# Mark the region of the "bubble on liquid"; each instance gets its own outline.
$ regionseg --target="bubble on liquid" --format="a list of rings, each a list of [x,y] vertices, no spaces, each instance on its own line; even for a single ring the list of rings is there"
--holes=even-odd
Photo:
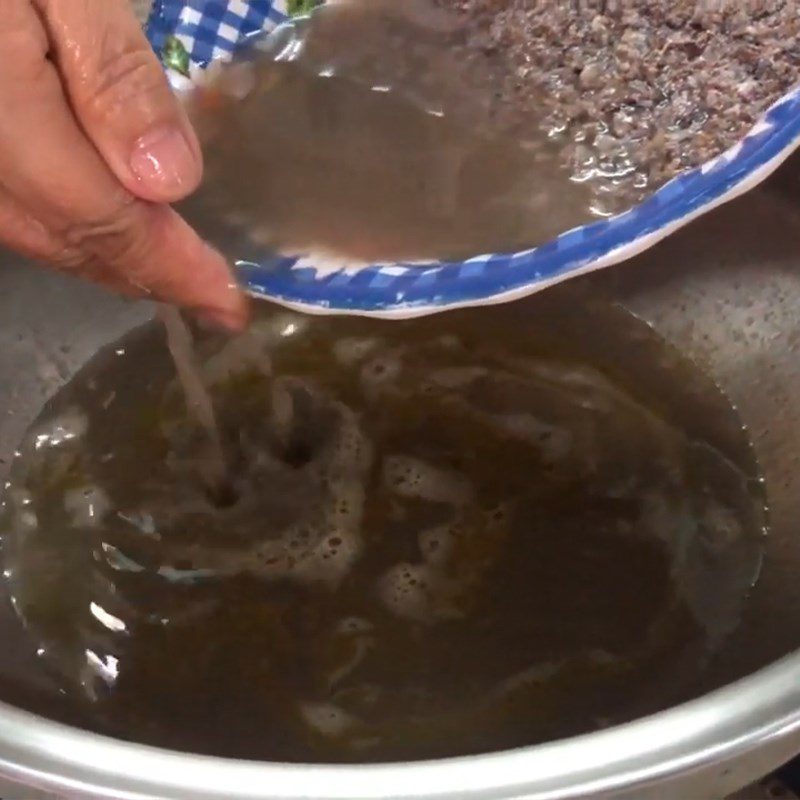
[[[307,316],[291,312],[280,312],[270,315],[269,319],[256,321],[248,332],[248,336],[253,336],[268,346],[274,346],[303,335],[309,330],[310,322]]]
[[[33,506],[33,494],[29,489],[16,486],[9,482],[6,485],[6,489],[4,497],[9,504],[12,510],[21,510]]]
[[[350,733],[359,726],[360,722],[356,717],[343,709],[331,703],[302,703],[299,709],[302,720],[315,732],[327,738],[338,738]]]
[[[279,477],[290,482],[284,486],[284,494],[292,485],[302,520],[271,530],[269,539],[237,548],[193,546],[189,548],[166,548],[165,557],[173,563],[187,558],[193,571],[202,577],[248,574],[267,580],[289,579],[303,583],[322,584],[335,588],[357,561],[363,547],[361,529],[364,508],[366,479],[372,465],[372,446],[362,429],[358,417],[347,406],[331,399],[308,383],[296,378],[279,378],[273,393],[273,416],[283,417],[283,433],[290,441],[298,426],[315,428],[318,417],[330,421],[320,427],[320,440],[309,447],[308,458],[299,463],[286,463],[282,460],[270,461],[260,454],[267,471],[259,482],[242,486],[235,514],[251,515],[253,510],[263,507],[263,492],[274,491]]]
[[[363,483],[340,478],[335,480],[330,480],[329,489],[331,499],[329,511],[325,514],[326,520],[334,529],[339,530],[343,528],[351,529],[356,527],[363,514],[366,493]]]
[[[374,624],[365,618],[357,616],[350,616],[342,619],[338,622],[335,629],[337,633],[349,635],[368,633],[374,630]]]
[[[506,698],[528,690],[546,687],[571,668],[585,666],[606,671],[620,672],[631,666],[629,661],[610,651],[600,648],[583,649],[562,658],[546,660],[535,664],[502,680],[491,690],[491,695],[499,699]]]
[[[127,627],[124,621],[119,617],[111,613],[97,602],[92,601],[90,604],[90,611],[93,617],[106,629],[114,633],[122,633],[127,632]]]
[[[402,618],[419,622],[431,623],[436,620],[430,591],[431,571],[430,566],[423,564],[404,563],[396,564],[380,578],[378,585],[379,597],[389,611]]]
[[[118,547],[106,542],[102,542],[100,551],[103,559],[112,570],[120,572],[135,573],[140,573],[145,572],[145,567],[124,553]]]
[[[362,664],[367,656],[374,648],[376,644],[376,637],[367,634],[363,631],[356,633],[348,631],[342,636],[339,629],[339,638],[336,644],[336,650],[341,654],[332,670],[326,671],[326,681],[329,691],[334,692],[336,687],[343,683],[347,684],[354,671]]]
[[[373,352],[380,344],[382,340],[372,337],[345,337],[335,341],[332,348],[334,356],[339,364],[346,367],[353,367]]]
[[[387,610],[399,617],[414,622],[429,624],[465,617],[467,595],[470,589],[475,586],[475,576],[469,569],[459,575],[459,564],[453,562],[443,565],[431,563],[415,563],[403,562],[390,567],[378,580],[378,594]]]
[[[712,553],[719,554],[728,549],[740,539],[743,533],[743,527],[739,516],[732,509],[711,498],[706,504],[700,520],[700,535],[704,544]]]
[[[112,507],[112,503],[107,494],[99,485],[89,485],[67,490],[64,495],[64,508],[73,527],[78,528],[98,528],[105,516]]]
[[[255,244],[267,248],[273,247],[277,237],[274,225],[262,222],[260,223],[250,223],[245,214],[230,215],[225,217],[227,221],[247,231],[247,237]]]
[[[66,444],[80,440],[85,436],[88,430],[88,417],[83,411],[75,407],[71,407],[55,417],[41,423],[27,435],[26,443],[36,451],[60,447]]]
[[[505,434],[524,441],[532,445],[541,452],[544,458],[550,462],[560,462],[569,456],[573,448],[573,434],[569,429],[544,422],[532,414],[496,414],[490,415],[491,422]]]
[[[5,508],[5,513],[0,515],[0,519],[6,518],[17,535],[24,536],[36,530],[39,524],[38,516],[35,510],[31,491],[7,482],[3,497],[3,501],[0,505],[0,509]]]
[[[39,525],[39,519],[37,513],[30,509],[22,509],[15,518],[17,531],[21,534],[30,533],[36,530]]]
[[[203,582],[209,579],[222,577],[215,569],[181,569],[170,566],[162,566],[157,569],[156,575],[172,584],[183,584],[190,585]]]
[[[565,665],[564,660],[548,660],[534,665],[501,681],[492,691],[493,695],[502,697],[532,686],[543,686],[547,684],[562,671]]]
[[[84,652],[85,659],[79,670],[79,682],[84,691],[91,700],[97,702],[102,692],[114,686],[118,679],[120,665],[118,656],[108,653],[98,653],[88,647]]]
[[[43,491],[48,487],[61,492],[65,487],[86,481],[87,477],[82,448],[76,444],[74,440],[68,440],[54,447],[45,446],[37,450],[26,450],[24,454],[26,458],[25,467],[27,472],[26,481],[29,486],[36,486],[37,490]]]
[[[393,387],[396,383],[402,372],[403,367],[400,355],[388,353],[372,359],[363,365],[360,374],[361,389],[366,399],[373,402]]]
[[[402,497],[459,505],[466,503],[473,497],[474,491],[468,480],[463,475],[437,467],[422,459],[411,456],[393,455],[384,459],[383,468],[383,478],[385,486],[392,492]]]
[[[462,341],[457,335],[451,334],[445,334],[439,337],[436,340],[437,345],[446,350],[452,351],[460,349],[463,347]]]
[[[155,520],[152,514],[144,511],[132,511],[128,512],[117,512],[118,518],[126,522],[130,525],[138,532],[149,538],[157,540],[161,538],[157,528]]]
[[[361,539],[354,533],[345,529],[338,529],[332,537],[323,540],[307,553],[290,569],[288,575],[304,582],[329,584],[335,587],[351,569],[362,549]]]
[[[430,564],[444,564],[451,558],[455,544],[454,525],[443,525],[421,531],[418,537],[419,548],[423,559]]]
[[[506,523],[510,519],[512,507],[510,503],[502,503],[492,508],[488,509],[485,513],[486,518],[490,526],[497,526]]]
[[[337,705],[357,714],[368,715],[373,712],[385,693],[383,687],[370,683],[361,683],[354,685],[349,682],[344,686],[338,687],[332,692],[331,700]]]
[[[418,542],[421,561],[417,563],[403,562],[392,567],[383,574],[378,582],[378,594],[387,609],[399,617],[428,624],[465,616],[491,567],[503,553],[508,531],[508,523],[512,506],[508,503],[503,503],[484,511],[471,504],[458,508],[450,521],[419,531]]]
[[[213,563],[218,571],[236,575],[242,572],[248,572],[265,577],[275,578],[286,574],[290,570],[294,557],[291,553],[291,542],[270,540],[257,545],[252,551],[223,551],[216,554],[211,554],[205,551],[195,559],[195,563]]]

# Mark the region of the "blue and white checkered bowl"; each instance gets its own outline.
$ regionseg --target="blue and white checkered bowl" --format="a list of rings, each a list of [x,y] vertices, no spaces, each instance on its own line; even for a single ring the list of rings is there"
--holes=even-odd
[[[404,318],[452,308],[503,302],[526,296],[576,275],[611,266],[640,253],[699,216],[753,188],[777,168],[800,144],[800,86],[774,104],[741,142],[722,155],[673,179],[640,205],[620,215],[570,230],[544,245],[520,252],[483,254],[462,262],[367,264],[325,259],[307,255],[266,259],[260,263],[239,262],[240,274],[249,292],[307,312],[360,314],[390,318]],[[189,74],[218,58],[229,58],[247,38],[272,29],[314,2],[307,0],[156,0],[148,26],[149,38],[158,53],[177,42],[178,55],[188,60]]]

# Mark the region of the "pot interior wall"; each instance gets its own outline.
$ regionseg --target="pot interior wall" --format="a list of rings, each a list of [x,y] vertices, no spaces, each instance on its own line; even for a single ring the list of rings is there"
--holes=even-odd
[[[794,160],[765,186],[714,213],[626,265],[575,281],[569,290],[620,301],[649,322],[715,379],[737,406],[751,434],[766,483],[770,509],[770,531],[764,568],[742,623],[719,654],[695,693],[730,681],[800,647],[800,539],[796,533],[800,515],[800,201],[800,184],[794,180],[800,161]],[[21,265],[16,257],[0,253],[0,481],[5,479],[18,441],[45,401],[102,346],[150,318],[150,306],[122,301],[90,286]],[[0,636],[6,644],[0,653],[0,695],[1,699],[65,721],[78,721],[55,686],[49,682],[6,597],[0,598]]]

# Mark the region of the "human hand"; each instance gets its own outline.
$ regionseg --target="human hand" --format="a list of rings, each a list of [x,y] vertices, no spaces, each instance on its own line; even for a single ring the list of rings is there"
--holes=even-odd
[[[234,330],[246,324],[247,305],[224,259],[201,239],[168,204],[190,195],[202,178],[202,158],[197,136],[174,95],[126,0],[3,0],[0,49],[4,57],[0,88],[0,244],[132,296],[148,296],[185,307],[204,320]]]

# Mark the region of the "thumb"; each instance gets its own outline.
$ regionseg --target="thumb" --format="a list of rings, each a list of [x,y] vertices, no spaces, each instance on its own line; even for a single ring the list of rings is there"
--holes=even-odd
[[[171,90],[160,63],[150,47],[132,11],[128,0],[34,0],[47,28],[55,60],[78,121],[118,179],[129,191],[143,199],[155,202],[173,202],[184,198],[197,188],[202,176],[202,158],[199,143],[185,112]]]

